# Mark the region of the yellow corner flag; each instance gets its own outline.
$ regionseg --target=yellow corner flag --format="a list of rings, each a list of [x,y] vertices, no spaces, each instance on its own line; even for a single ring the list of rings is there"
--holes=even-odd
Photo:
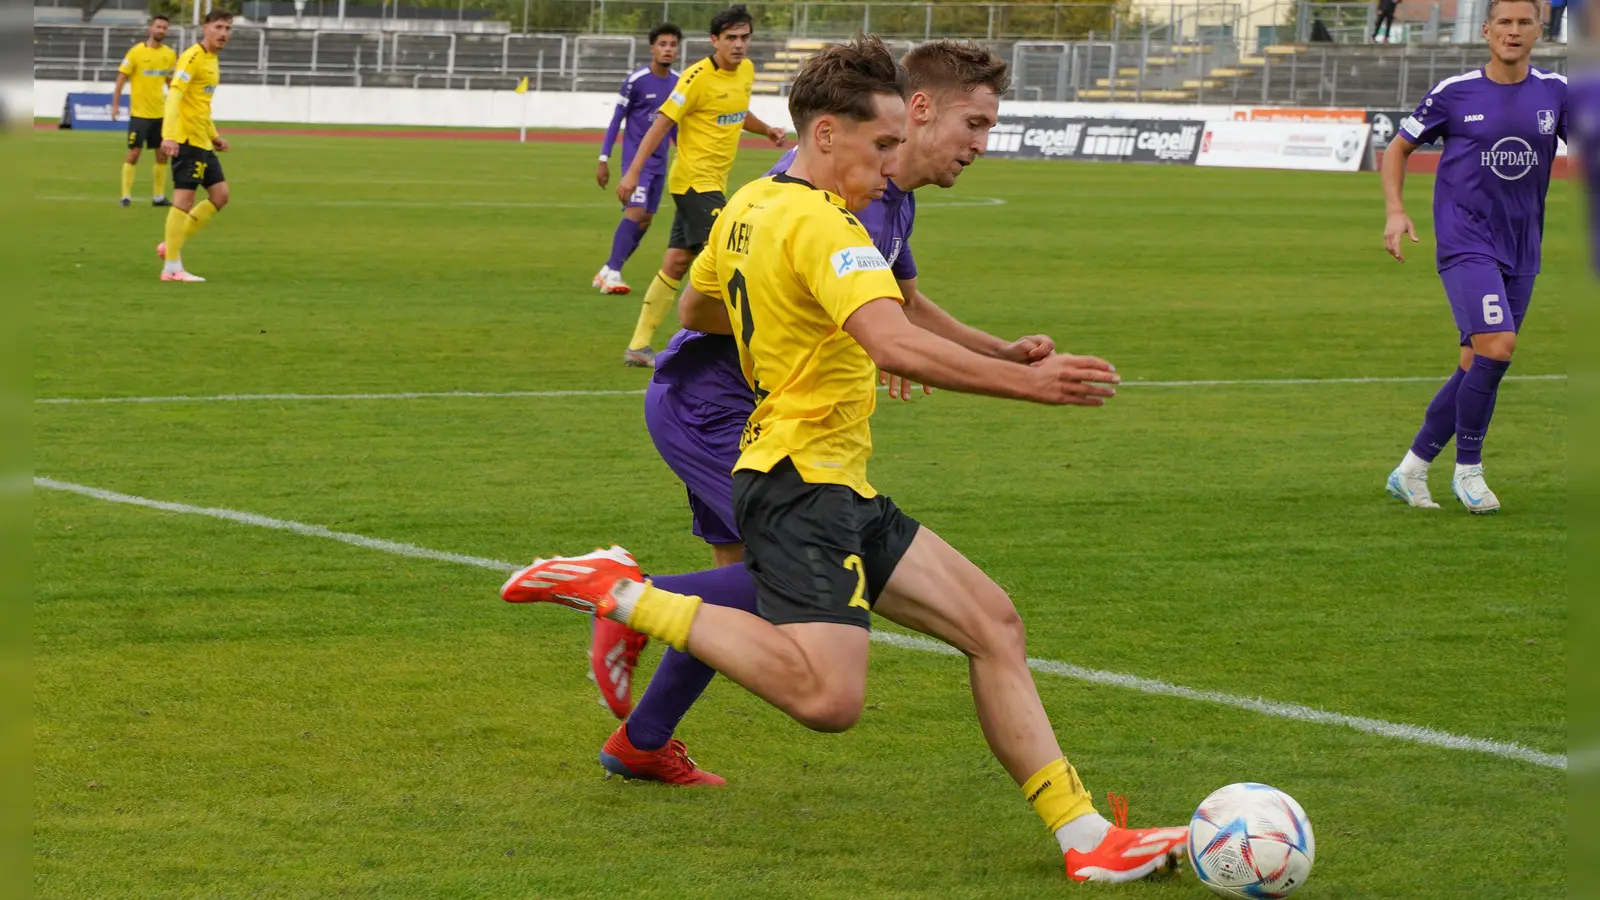
[[[529,88],[529,80],[527,76],[523,76],[514,91],[519,94],[528,92]]]

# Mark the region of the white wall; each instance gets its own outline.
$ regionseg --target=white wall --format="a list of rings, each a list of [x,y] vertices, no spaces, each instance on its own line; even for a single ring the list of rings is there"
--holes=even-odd
[[[531,92],[522,96],[510,91],[328,87],[286,87],[279,85],[225,84],[216,93],[213,110],[218,122],[249,121],[283,123],[516,128],[525,123],[532,128],[603,128],[609,123],[616,95],[609,93],[575,92]],[[1201,120],[1231,118],[1234,107],[1124,103],[1059,103],[1005,102],[1000,109],[1005,115],[1114,118],[1171,118]],[[68,92],[110,92],[110,83],[38,81],[33,84],[35,116],[58,117]],[[752,111],[767,123],[791,127],[784,98],[758,95],[752,98]]]

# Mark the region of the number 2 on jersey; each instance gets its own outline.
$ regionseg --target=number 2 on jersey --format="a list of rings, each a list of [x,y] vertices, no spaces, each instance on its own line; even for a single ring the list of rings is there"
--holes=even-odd
[[[846,557],[843,562],[843,567],[855,573],[857,577],[857,583],[851,598],[847,606],[871,610],[865,597],[866,589],[866,575],[863,562],[858,555],[852,554]]]
[[[749,295],[744,274],[736,268],[727,283],[727,297],[739,316],[739,343],[743,346],[746,356],[750,357],[750,347],[754,327]],[[753,386],[758,403],[768,395],[760,386],[756,381]]]

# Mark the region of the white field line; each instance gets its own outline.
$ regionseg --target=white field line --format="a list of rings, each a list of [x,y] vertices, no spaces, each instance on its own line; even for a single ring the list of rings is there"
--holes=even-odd
[[[282,393],[119,397],[55,397],[34,399],[37,405],[59,405],[135,403],[185,403],[275,401],[356,401],[469,398],[533,398],[627,396],[644,394],[644,389],[630,390],[573,390],[488,392],[470,391],[318,394]],[[1405,376],[1394,377],[1199,380],[1179,381],[1126,381],[1120,387],[1184,388],[1189,387],[1238,386],[1274,387],[1279,386],[1420,383],[1443,382],[1438,376]],[[1505,381],[1566,381],[1566,374],[1507,375]]]
[[[1151,694],[1225,706],[1273,717],[1314,724],[1341,726],[1377,736],[1451,750],[1479,753],[1561,770],[1567,769],[1567,756],[1539,751],[1522,745],[1458,735],[1429,728],[1331,712],[1311,707],[1192,688],[1149,678],[1082,667],[1062,661],[1029,658],[1029,666],[1035,672]],[[456,563],[504,573],[517,570],[518,564],[437,550],[330,529],[320,526],[227,509],[202,507],[145,498],[37,476],[33,482],[37,488],[68,492],[108,502],[205,517],[336,541],[399,556]],[[926,638],[874,630],[873,641],[897,648],[957,656],[959,650]]]

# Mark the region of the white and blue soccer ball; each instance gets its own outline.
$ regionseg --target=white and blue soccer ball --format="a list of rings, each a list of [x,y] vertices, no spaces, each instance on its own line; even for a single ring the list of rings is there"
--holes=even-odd
[[[1190,861],[1203,884],[1219,896],[1238,898],[1285,898],[1301,887],[1309,877],[1316,853],[1312,825],[1301,806],[1288,794],[1261,783],[1238,783],[1217,790],[1203,801],[1191,819],[1188,848]]]

